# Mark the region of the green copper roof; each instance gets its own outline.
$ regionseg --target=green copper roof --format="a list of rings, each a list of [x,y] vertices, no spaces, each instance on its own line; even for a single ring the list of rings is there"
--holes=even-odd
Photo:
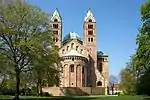
[[[97,56],[103,57],[107,56],[106,57],[109,55],[103,53],[102,51],[97,51]]]
[[[68,42],[66,41],[73,40],[74,39],[80,41],[78,42],[82,42],[81,38],[78,34],[74,32],[71,32],[65,36],[63,40],[63,42]]]
[[[102,51],[98,51],[97,54],[98,56],[102,56],[104,53]]]

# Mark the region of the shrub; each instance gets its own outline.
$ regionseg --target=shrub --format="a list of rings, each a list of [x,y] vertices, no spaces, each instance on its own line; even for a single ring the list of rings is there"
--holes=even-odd
[[[50,94],[47,92],[42,92],[42,96],[44,96],[49,97],[53,95],[51,94]]]
[[[124,92],[120,92],[119,91],[118,96],[122,96],[125,95]]]
[[[11,96],[15,95],[15,90],[6,88],[5,87],[1,87],[0,90],[1,90],[0,93],[2,95],[13,95]]]

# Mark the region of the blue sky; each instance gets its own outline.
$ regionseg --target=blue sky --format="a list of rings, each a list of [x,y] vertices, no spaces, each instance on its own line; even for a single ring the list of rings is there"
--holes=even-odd
[[[109,55],[109,68],[110,74],[114,75],[118,75],[121,69],[125,67],[127,62],[129,61],[131,55],[135,52],[136,46],[136,42],[135,40],[138,33],[138,27],[139,29],[141,25],[140,16],[140,8],[141,4],[145,2],[147,0],[28,0],[28,2],[34,5],[38,6],[44,11],[50,14],[52,14],[56,7],[57,8],[58,8],[63,20],[63,36],[64,36],[70,32],[74,32],[78,33],[83,39],[83,24],[84,18],[88,9],[91,8],[92,11],[95,17],[97,25],[97,46],[98,50],[102,50],[105,53]]]

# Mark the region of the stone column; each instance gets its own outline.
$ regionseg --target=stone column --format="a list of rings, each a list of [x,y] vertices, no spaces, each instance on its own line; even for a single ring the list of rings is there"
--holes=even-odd
[[[79,67],[77,64],[76,69],[76,87],[78,87],[79,81],[78,83],[79,77],[78,73],[80,73],[78,71]]]
[[[81,64],[80,68],[81,80],[80,87],[82,87],[83,82],[82,79],[83,81],[83,77],[82,68],[83,66]]]
[[[87,85],[87,70],[86,65],[84,71],[85,69],[85,88]]]
[[[77,64],[75,62],[74,67],[74,81],[75,79],[74,83],[74,87],[77,87]]]
[[[68,86],[66,87],[70,87],[70,73],[71,75],[70,69],[70,65],[72,64],[69,64],[68,67],[68,75],[69,73],[68,78]],[[70,59],[70,58],[69,57],[69,59]]]
[[[77,76],[76,74],[77,78],[77,81],[76,79],[77,85],[77,87],[81,87],[81,82],[82,78],[81,73],[81,65],[77,65]]]
[[[65,81],[66,85],[65,83],[66,87],[69,87],[70,77],[69,76],[70,72],[69,69],[70,65],[68,63],[68,66],[64,69],[66,69],[65,72],[66,74]]]

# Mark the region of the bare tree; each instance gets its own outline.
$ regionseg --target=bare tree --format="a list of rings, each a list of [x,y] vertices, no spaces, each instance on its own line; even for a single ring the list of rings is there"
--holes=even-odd
[[[113,95],[114,94],[114,90],[115,84],[118,84],[118,78],[116,76],[112,75],[110,75],[109,87],[111,88],[112,94]]]

